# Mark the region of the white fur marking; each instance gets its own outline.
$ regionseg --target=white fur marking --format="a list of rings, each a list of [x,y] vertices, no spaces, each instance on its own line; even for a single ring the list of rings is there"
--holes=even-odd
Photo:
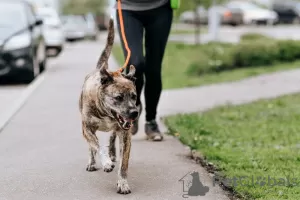
[[[100,146],[99,150],[100,160],[103,167],[104,168],[110,168],[113,163],[112,162],[109,156],[108,151],[108,146]]]

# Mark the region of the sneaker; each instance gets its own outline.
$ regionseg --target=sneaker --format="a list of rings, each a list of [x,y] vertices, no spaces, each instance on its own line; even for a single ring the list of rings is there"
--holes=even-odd
[[[133,122],[133,126],[132,126],[130,131],[132,135],[135,135],[138,131],[138,126],[139,118],[141,114],[142,110],[142,104],[141,104],[137,107],[139,107],[139,115],[135,121]]]
[[[148,141],[149,139],[155,141],[159,141],[163,140],[163,136],[160,131],[158,125],[155,120],[151,120],[153,121],[146,122],[145,127],[145,132],[147,136]]]

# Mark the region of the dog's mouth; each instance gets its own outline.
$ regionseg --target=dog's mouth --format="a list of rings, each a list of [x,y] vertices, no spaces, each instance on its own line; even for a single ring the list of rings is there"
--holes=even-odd
[[[114,111],[112,109],[112,113],[117,122],[118,122],[119,126],[125,130],[129,130],[131,127],[133,123],[133,120],[131,119],[127,119],[118,114]]]

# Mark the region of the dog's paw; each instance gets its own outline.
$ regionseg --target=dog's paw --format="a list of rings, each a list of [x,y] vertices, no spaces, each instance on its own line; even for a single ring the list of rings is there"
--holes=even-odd
[[[106,173],[112,172],[115,166],[112,162],[109,162],[107,163],[103,166],[104,170],[104,172],[108,172]]]
[[[95,165],[88,164],[86,168],[86,171],[91,172],[99,170],[98,169],[98,167],[97,169]]]
[[[113,171],[113,170],[115,166],[108,154],[102,154],[100,158],[101,158],[101,163],[105,172],[109,172]]]
[[[130,194],[131,192],[130,188],[128,184],[127,180],[123,179],[119,180],[118,179],[117,186],[117,193],[122,194]]]

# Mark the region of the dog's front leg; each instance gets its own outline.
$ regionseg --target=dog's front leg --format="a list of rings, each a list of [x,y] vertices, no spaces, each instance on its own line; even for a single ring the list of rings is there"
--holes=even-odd
[[[99,148],[98,138],[97,137],[95,133],[95,130],[86,125],[87,124],[83,122],[82,125],[82,130],[84,138],[85,138],[89,145],[89,157],[88,164],[86,168],[86,171],[92,172],[97,170],[96,165],[95,155],[96,155]]]
[[[115,144],[116,136],[116,132],[114,131],[110,137],[109,144],[109,156],[112,162],[115,162],[116,160],[116,149]]]
[[[129,187],[127,179],[128,171],[129,160],[131,147],[131,135],[128,131],[122,132],[121,130],[118,134],[120,143],[120,164],[118,172],[117,192],[123,194],[127,194],[131,193],[130,187]]]

